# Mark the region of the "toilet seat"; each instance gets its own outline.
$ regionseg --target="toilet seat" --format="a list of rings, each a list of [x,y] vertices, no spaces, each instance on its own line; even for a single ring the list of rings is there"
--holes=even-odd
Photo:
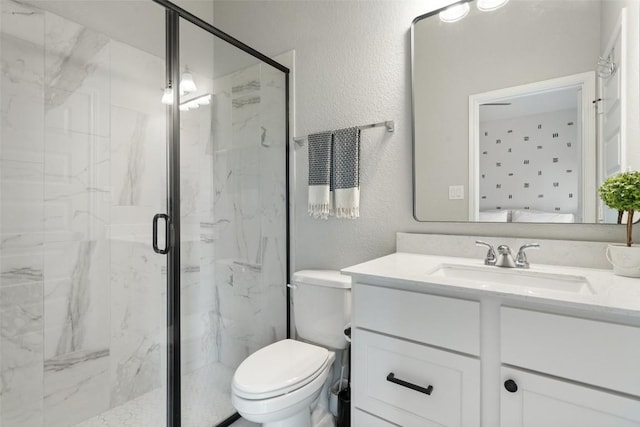
[[[332,362],[329,356],[330,352],[324,348],[298,341],[287,339],[275,343],[261,349],[250,356],[239,366],[234,375],[232,385],[233,393],[240,397],[253,400],[266,399],[285,394],[298,389],[313,381],[325,370],[328,363]]]

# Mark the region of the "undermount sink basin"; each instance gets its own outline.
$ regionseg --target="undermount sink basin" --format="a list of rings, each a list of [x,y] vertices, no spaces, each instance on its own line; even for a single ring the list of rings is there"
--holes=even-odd
[[[583,276],[538,272],[530,270],[489,266],[474,266],[451,264],[441,264],[428,274],[432,277],[443,277],[460,280],[471,281],[481,284],[496,284],[513,286],[527,290],[531,293],[536,293],[532,290],[540,289],[583,294],[595,294],[595,292],[587,279]]]

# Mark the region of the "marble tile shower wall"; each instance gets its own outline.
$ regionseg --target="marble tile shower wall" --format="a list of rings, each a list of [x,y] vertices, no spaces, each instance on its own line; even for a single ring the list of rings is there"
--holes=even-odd
[[[2,132],[0,142],[0,245],[0,314],[1,330],[0,369],[0,423],[4,426],[69,426],[162,385],[165,326],[164,302],[165,260],[150,249],[149,217],[165,209],[165,109],[157,100],[163,83],[164,61],[55,15],[2,0],[1,55]]]
[[[165,359],[165,258],[152,253],[149,218],[165,209],[165,109],[158,101],[163,83],[164,60],[55,15],[5,0],[1,0],[0,53],[1,128],[0,143],[0,426],[65,426],[74,424],[164,385]],[[250,352],[285,336],[285,250],[284,77],[269,66],[257,65],[207,83],[215,94],[211,107],[182,114],[182,255],[183,367],[185,375],[217,362],[233,370]]]
[[[214,272],[216,299],[225,303],[220,304],[216,313],[217,333],[215,340],[219,362],[234,369],[251,353],[286,336],[285,298],[286,269],[285,194],[285,160],[284,156],[285,132],[285,83],[284,74],[262,63],[214,80],[213,122],[214,188],[214,221],[206,231],[216,243]]]

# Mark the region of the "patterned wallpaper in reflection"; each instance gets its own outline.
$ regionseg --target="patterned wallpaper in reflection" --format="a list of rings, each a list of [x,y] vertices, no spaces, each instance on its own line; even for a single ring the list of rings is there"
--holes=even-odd
[[[560,111],[480,123],[480,147],[479,154],[480,176],[480,210],[507,209],[528,209],[559,213],[573,213],[577,215],[579,206],[578,195],[579,171],[581,152],[580,142],[578,137],[577,110]]]

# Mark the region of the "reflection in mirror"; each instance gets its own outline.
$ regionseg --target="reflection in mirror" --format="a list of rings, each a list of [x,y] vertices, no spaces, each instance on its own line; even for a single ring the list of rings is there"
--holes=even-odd
[[[616,222],[617,214],[605,208],[597,196],[597,187],[607,177],[628,169],[640,170],[640,150],[636,147],[640,135],[638,119],[639,6],[637,0],[511,0],[498,9],[483,13],[473,1],[468,14],[456,22],[443,22],[436,12],[416,18],[412,27],[414,134],[414,216],[421,221],[570,222]]]

